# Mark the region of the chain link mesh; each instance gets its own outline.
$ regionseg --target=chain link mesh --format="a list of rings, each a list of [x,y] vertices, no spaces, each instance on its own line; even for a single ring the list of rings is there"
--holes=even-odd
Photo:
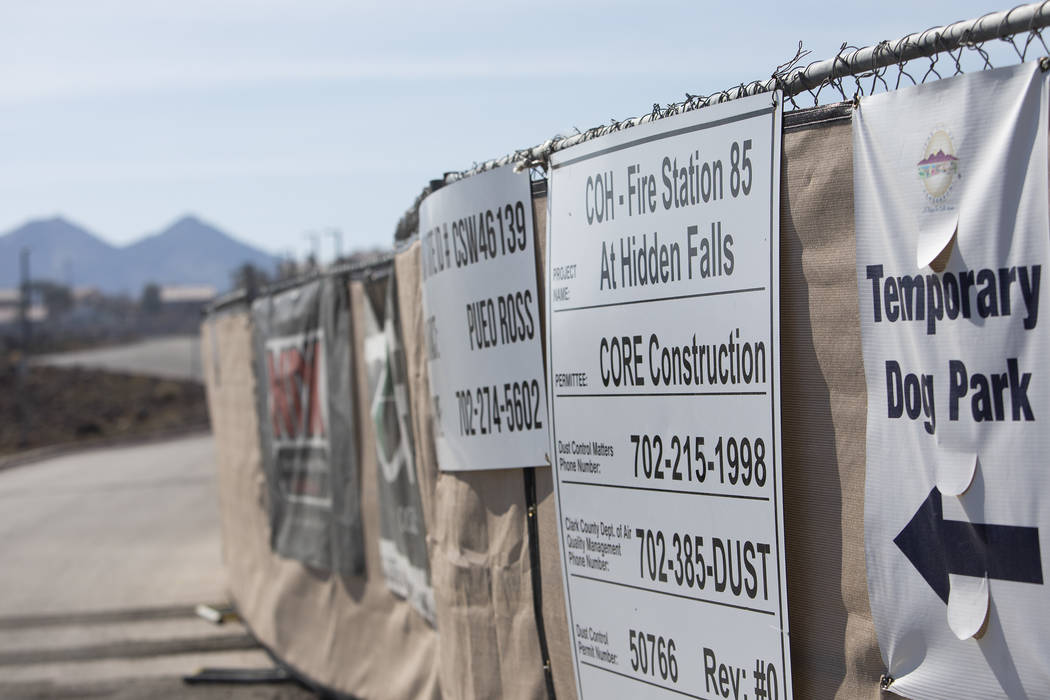
[[[598,126],[564,139],[549,141],[539,149],[518,151],[501,164],[518,163],[543,172],[553,151],[629,127],[739,98],[778,89],[782,92],[786,111],[856,100],[866,96],[972,72],[992,69],[1050,55],[1043,33],[1046,26],[1038,22],[1049,1],[1036,5],[1020,6],[1004,13],[990,13],[966,23],[968,27],[955,38],[950,31],[959,24],[933,28],[903,38],[895,42],[884,41],[866,50],[843,43],[835,57],[831,59],[832,71],[813,84],[807,84],[806,75],[825,61],[817,61],[799,69],[798,64],[810,54],[800,42],[795,57],[775,69],[769,80],[746,83],[706,95],[685,94],[685,100],[663,106],[654,103],[652,110],[641,117]],[[1034,11],[1026,29],[1017,33],[1007,33],[1012,13],[1026,8]],[[983,21],[1000,15],[994,39],[976,40]],[[875,64],[869,69],[858,68],[865,63]]]
[[[912,43],[907,38],[896,45],[889,42],[883,42],[873,48],[879,57],[893,56],[893,64],[842,76],[830,76],[815,86],[807,88],[798,94],[785,93],[786,107],[797,109],[825,105],[833,102],[854,100],[858,98],[973,72],[989,70],[1050,55],[1042,27],[1033,27],[1022,35],[1014,34],[987,41],[976,41],[968,36],[950,48],[940,34],[933,34],[932,43],[941,45],[935,53],[905,60]],[[844,44],[834,59],[849,67],[848,59],[861,49]]]
[[[545,179],[551,156],[554,152],[608,134],[667,117],[748,96],[780,90],[786,112],[842,102],[856,101],[863,97],[977,71],[989,70],[1039,58],[1045,70],[1050,69],[1050,52],[1043,33],[1050,22],[1050,0],[1039,2],[912,34],[895,41],[884,41],[872,47],[860,48],[843,43],[835,57],[800,67],[801,62],[811,54],[800,43],[794,57],[774,69],[770,78],[741,84],[706,95],[685,94],[684,100],[666,105],[654,104],[649,112],[633,119],[617,120],[566,136],[557,136],[531,148],[519,149],[503,157],[482,163],[460,172],[446,173],[444,182],[448,183],[497,167],[512,166],[518,170],[528,170],[533,180]],[[427,187],[399,223],[394,240],[403,240],[415,233],[412,221],[420,200],[435,188],[433,184]]]

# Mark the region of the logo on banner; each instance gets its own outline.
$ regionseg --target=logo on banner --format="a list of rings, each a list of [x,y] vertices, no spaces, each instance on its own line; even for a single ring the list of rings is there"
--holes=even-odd
[[[278,482],[282,491],[289,500],[325,507],[331,506],[331,487],[327,461],[328,433],[326,363],[323,332],[317,331],[271,339],[266,342],[265,354],[268,408],[272,431]]]
[[[407,467],[406,460],[402,452],[402,426],[399,419],[395,394],[395,388],[389,358],[384,342],[382,368],[374,392],[371,409],[371,415],[375,429],[378,457],[382,474],[388,483],[395,483],[403,467]],[[410,482],[415,474],[406,469]],[[375,337],[382,342],[386,339],[380,335]]]
[[[269,409],[275,443],[289,445],[327,444],[327,408],[323,335],[319,330],[308,333],[269,340],[266,344],[266,361]]]
[[[954,181],[959,177],[959,161],[950,134],[946,129],[937,129],[931,133],[926,143],[922,159],[917,162],[918,175],[926,191],[928,199],[935,204],[940,204],[948,198]]]

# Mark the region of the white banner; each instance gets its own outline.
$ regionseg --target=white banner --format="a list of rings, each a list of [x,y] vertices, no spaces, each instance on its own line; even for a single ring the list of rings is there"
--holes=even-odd
[[[423,277],[423,302],[430,391],[436,422],[435,439],[439,469],[446,471],[515,468],[545,465],[547,461],[547,413],[536,272],[535,240],[529,175],[505,167],[470,177],[439,189],[422,202],[419,211]]]
[[[414,457],[411,406],[394,273],[392,269],[386,276],[374,276],[364,282],[364,359],[367,369],[371,419],[374,430],[379,477],[377,483],[379,510],[379,549],[382,569],[389,588],[396,594],[408,600],[433,626],[436,622],[435,599],[430,577],[426,529]]]
[[[552,437],[563,566],[578,689],[582,698],[756,698],[781,700],[791,697],[781,497],[779,362],[779,204],[781,107],[777,96],[769,94],[694,111],[599,138],[554,155],[550,177],[547,304]]]
[[[916,86],[863,99],[854,116],[854,173],[858,287],[868,401],[865,527],[868,577],[872,612],[892,691],[913,698],[1046,697],[1050,684],[1048,628],[1050,603],[1043,577],[1050,513],[1046,458],[1050,444],[1050,391],[1045,364],[1050,347],[1037,322],[1048,293],[1041,276],[1050,251],[1047,168],[1047,81],[1036,63]]]

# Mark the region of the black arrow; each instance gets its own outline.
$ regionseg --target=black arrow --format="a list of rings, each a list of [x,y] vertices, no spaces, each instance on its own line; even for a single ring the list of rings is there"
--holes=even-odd
[[[975,524],[963,521],[943,520],[942,494],[935,486],[913,517],[893,541],[940,598],[947,604],[949,595],[949,574],[964,575],[1026,583],[1043,584],[1038,528],[1003,525]]]

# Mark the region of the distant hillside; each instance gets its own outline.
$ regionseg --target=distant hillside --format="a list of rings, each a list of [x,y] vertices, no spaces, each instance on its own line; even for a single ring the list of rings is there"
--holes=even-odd
[[[111,293],[125,292],[136,297],[147,283],[170,284],[208,284],[223,292],[231,286],[231,272],[247,261],[271,273],[275,269],[278,258],[237,240],[226,233],[192,216],[186,216],[160,232],[123,247],[112,246],[86,230],[61,218],[33,221],[0,236],[0,288],[17,286],[19,279],[19,251],[27,245],[31,250],[31,277],[81,286],[92,286]]]
[[[113,274],[119,272],[117,257],[120,251],[86,230],[60,218],[55,218],[30,222],[0,237],[0,287],[9,288],[17,286],[20,278],[20,250],[25,247],[31,248],[30,273],[32,277],[48,279],[66,284],[71,278],[75,285],[92,284],[87,278],[100,281],[113,279]]]
[[[126,279],[131,289],[140,289],[149,282],[161,284],[211,284],[221,291],[231,287],[231,271],[246,262],[272,273],[278,261],[274,256],[236,240],[218,229],[192,216],[186,216],[160,232],[127,246],[120,251],[120,260],[126,271]]]

